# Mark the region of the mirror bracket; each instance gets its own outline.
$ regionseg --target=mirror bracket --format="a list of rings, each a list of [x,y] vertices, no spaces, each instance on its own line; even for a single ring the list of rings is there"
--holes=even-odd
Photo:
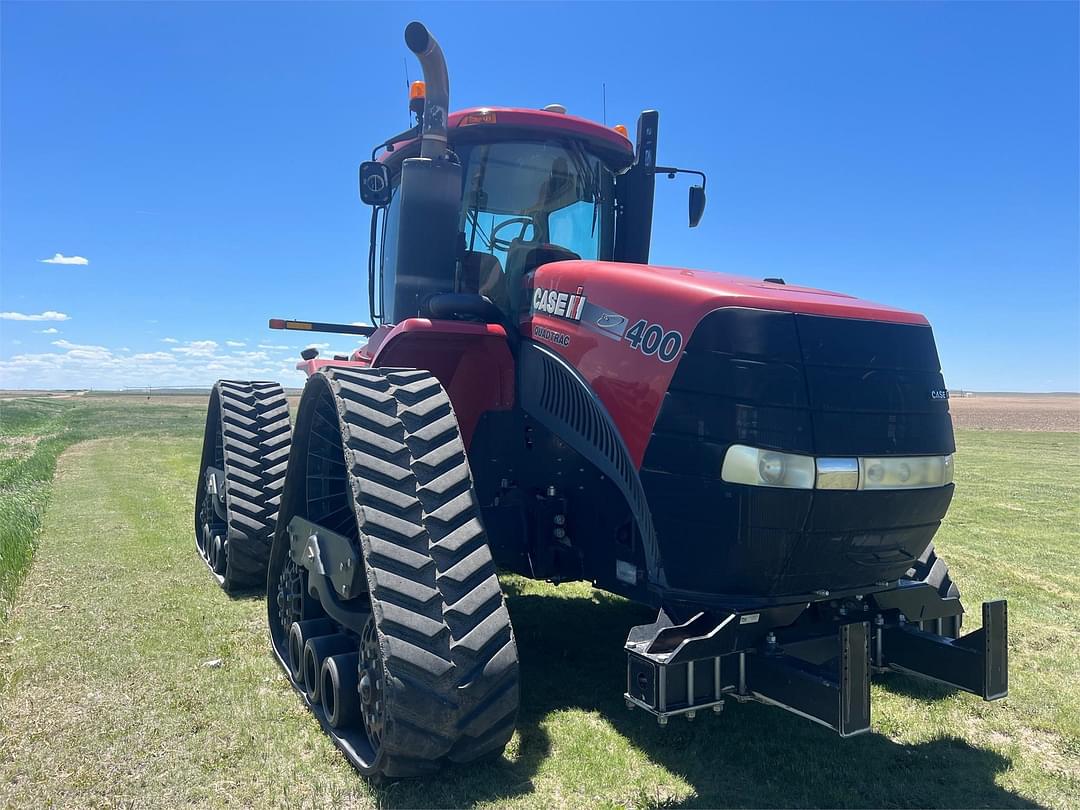
[[[671,167],[655,166],[653,172],[657,174],[666,174],[669,179],[674,179],[677,174],[688,174],[695,175],[701,178],[701,185],[691,185],[689,191],[689,227],[693,228],[699,224],[704,212],[706,200],[705,190],[706,182],[706,175],[702,171]]]

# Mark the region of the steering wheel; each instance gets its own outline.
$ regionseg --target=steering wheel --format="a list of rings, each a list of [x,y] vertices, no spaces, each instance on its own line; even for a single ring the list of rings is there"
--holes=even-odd
[[[493,228],[489,238],[489,245],[492,249],[504,252],[508,252],[510,248],[513,238],[522,239],[527,228],[533,224],[533,218],[526,216],[518,216],[509,218],[501,222]],[[503,229],[512,225],[516,225],[520,226],[517,236],[510,239],[499,238],[497,235]]]

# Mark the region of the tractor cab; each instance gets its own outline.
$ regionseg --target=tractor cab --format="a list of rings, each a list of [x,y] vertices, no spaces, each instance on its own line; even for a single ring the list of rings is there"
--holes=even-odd
[[[398,246],[403,228],[401,187],[406,163],[420,154],[421,145],[415,129],[403,134],[405,140],[385,144],[387,150],[378,158],[383,174],[367,163],[362,171],[361,194],[367,189],[362,178],[374,176],[386,189],[374,200],[370,262],[373,280],[371,310],[376,319],[387,324],[428,313],[431,296],[452,293],[484,297],[510,322],[522,310],[522,286],[529,273],[544,263],[573,259],[611,260],[615,257],[616,178],[632,167],[636,158],[629,140],[620,132],[567,114],[552,110],[480,108],[450,114],[447,124],[447,149],[443,161],[457,177],[452,223],[445,215],[439,219],[453,227],[454,241],[448,255],[424,257],[425,264],[437,265],[439,273],[421,272],[422,284],[404,264]]]
[[[474,297],[453,299],[463,318],[514,323],[525,307],[523,292],[530,274],[543,264],[568,260],[647,262],[652,215],[653,175],[660,170],[672,176],[680,170],[655,167],[657,114],[647,110],[639,120],[636,152],[623,126],[612,128],[568,114],[559,104],[543,109],[473,108],[447,116],[445,150],[419,171],[416,159],[422,153],[421,123],[376,148],[386,150],[360,168],[361,197],[373,206],[369,263],[370,312],[378,323],[396,323],[409,317],[430,316],[432,297],[453,294]],[[696,225],[704,205],[703,186],[691,191],[691,225]],[[415,194],[401,193],[409,173],[424,174],[424,188]],[[413,109],[422,123],[425,106],[422,87],[414,90]],[[433,189],[445,188],[444,198],[434,213]],[[435,221],[442,235],[432,235]]]

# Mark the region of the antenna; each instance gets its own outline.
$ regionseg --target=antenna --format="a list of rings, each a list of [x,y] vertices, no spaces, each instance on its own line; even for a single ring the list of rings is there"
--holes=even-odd
[[[606,83],[602,83],[602,96],[603,118],[603,122],[606,127]]]

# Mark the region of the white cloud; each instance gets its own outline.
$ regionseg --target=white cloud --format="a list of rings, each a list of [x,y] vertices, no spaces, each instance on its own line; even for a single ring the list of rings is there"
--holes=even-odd
[[[178,344],[180,341],[174,338],[170,337],[161,338],[161,342],[172,344]]]
[[[76,344],[64,339],[59,339],[51,342],[52,344],[60,348],[69,350],[74,349],[91,349],[95,350],[106,351],[105,347],[82,344]]]
[[[302,385],[302,375],[293,369],[285,367],[262,351],[218,351],[218,344],[213,341],[192,341],[170,349],[131,353],[127,348],[113,349],[101,345],[83,344],[60,339],[51,342],[53,351],[18,354],[0,361],[0,387],[57,388],[116,388],[150,386],[208,386],[219,378],[244,379],[277,379],[290,386]]]
[[[50,327],[42,330],[36,330],[40,334],[58,334],[59,330],[54,327]]]
[[[53,346],[66,350],[68,357],[73,359],[89,361],[98,361],[108,359],[111,355],[110,351],[106,348],[102,346],[82,344],[76,344],[66,340],[62,339],[51,342]]]
[[[261,343],[257,347],[261,349],[281,350],[285,350],[293,348],[287,345]]]
[[[214,355],[218,347],[217,342],[210,340],[201,340],[197,341],[189,341],[184,346],[174,347],[170,351],[191,357],[210,357]]]
[[[226,343],[227,346],[235,348],[243,347],[246,345],[245,342],[241,341],[227,340]]]
[[[61,253],[57,253],[51,258],[39,260],[40,262],[45,263],[63,265],[88,265],[90,261],[86,258],[81,256],[65,256]]]
[[[304,348],[314,348],[320,350],[330,349],[330,343],[310,343]]]
[[[49,310],[38,314],[26,314],[18,312],[0,312],[0,319],[18,321],[64,321],[69,320],[69,316],[64,313]]]

